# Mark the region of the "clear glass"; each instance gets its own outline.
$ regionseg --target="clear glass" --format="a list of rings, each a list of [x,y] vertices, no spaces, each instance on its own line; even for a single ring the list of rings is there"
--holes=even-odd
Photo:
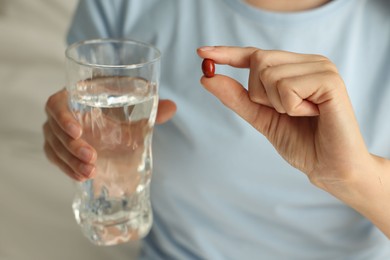
[[[83,138],[97,150],[96,175],[93,179],[76,183],[76,190],[73,205],[73,209],[76,220],[86,237],[96,245],[112,245],[142,238],[149,232],[152,224],[152,213],[149,194],[149,189],[152,172],[152,158],[151,143],[157,108],[160,67],[160,52],[153,46],[143,43],[128,40],[108,39],[96,39],[73,44],[66,49],[67,77],[67,86],[69,107],[83,128]]]

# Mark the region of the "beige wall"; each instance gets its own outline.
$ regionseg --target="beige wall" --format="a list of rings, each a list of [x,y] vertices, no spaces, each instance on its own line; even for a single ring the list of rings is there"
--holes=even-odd
[[[41,129],[45,119],[44,105],[48,96],[64,85],[64,70],[63,66],[66,30],[77,0],[0,0],[0,260],[11,260],[59,260],[82,259],[86,260],[131,259],[135,252],[136,244],[128,244],[117,247],[97,247],[90,244],[82,235],[73,218],[71,207],[73,189],[72,182],[46,161],[42,149],[43,141]]]

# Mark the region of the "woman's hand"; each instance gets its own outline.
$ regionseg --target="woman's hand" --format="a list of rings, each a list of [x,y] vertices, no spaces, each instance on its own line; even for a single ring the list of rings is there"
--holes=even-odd
[[[254,48],[222,47],[202,47],[197,50],[200,57],[212,59],[218,64],[228,65],[239,68],[250,68],[248,91],[237,81],[229,77],[217,74],[211,78],[202,77],[201,82],[206,89],[222,101],[221,102],[234,111],[261,133],[266,136],[282,157],[292,165],[306,174],[312,183],[330,193],[355,209],[368,218],[390,238],[390,161],[371,154],[367,150],[358,126],[344,83],[335,66],[329,59],[319,55],[300,54],[281,51],[267,51]]]
[[[211,79],[203,77],[201,81],[205,88],[220,99],[227,106],[233,110],[269,139],[281,156],[293,166],[305,173],[316,186],[326,189],[328,185],[333,185],[350,179],[354,171],[370,158],[364,143],[349,100],[344,83],[333,63],[323,56],[292,53],[281,51],[268,51],[252,48],[226,47],[214,47],[197,50],[200,57],[213,59],[217,64],[225,64],[240,68],[250,68],[248,91],[235,80],[222,75],[217,75]]]
[[[95,162],[97,158],[97,154],[94,148],[81,138],[82,134],[82,129],[80,125],[73,116],[68,107],[67,94],[66,90],[61,90],[51,96],[48,100],[45,107],[47,119],[43,126],[44,140],[45,138],[44,150],[47,157],[50,161],[56,165],[66,174],[73,179],[79,181],[83,181],[94,176],[95,172]],[[176,111],[176,104],[169,100],[160,100],[156,119],[156,123],[160,124],[164,123],[172,118]]]

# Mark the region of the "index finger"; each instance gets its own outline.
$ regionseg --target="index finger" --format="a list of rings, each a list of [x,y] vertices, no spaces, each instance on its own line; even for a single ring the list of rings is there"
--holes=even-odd
[[[205,46],[197,49],[198,55],[203,58],[208,58],[214,60],[218,64],[229,65],[238,68],[251,68],[257,67],[258,71],[267,67],[291,63],[302,63],[325,60],[327,59],[321,55],[311,54],[304,54],[285,51],[273,50],[264,50],[253,47],[218,46]]]
[[[214,60],[216,64],[221,64],[228,65],[239,68],[249,68],[250,64],[250,59],[251,55],[259,49],[252,47],[245,47],[223,46],[205,46],[197,49],[198,55],[202,58],[208,58]]]
[[[53,118],[57,123],[60,127],[63,130],[70,136],[75,139],[79,138],[82,132],[81,127],[77,121],[73,116],[70,111],[68,107],[67,91],[64,89],[50,96],[46,103],[45,110],[48,116]]]

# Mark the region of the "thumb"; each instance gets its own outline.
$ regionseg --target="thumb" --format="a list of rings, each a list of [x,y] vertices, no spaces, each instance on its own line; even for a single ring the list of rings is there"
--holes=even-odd
[[[177,108],[176,104],[173,101],[169,100],[164,100],[160,99],[158,105],[156,120],[156,124],[162,124],[168,121],[173,117],[176,112]]]
[[[211,78],[201,77],[201,83],[205,89],[218,98],[224,105],[232,110],[259,131],[264,134],[272,120],[272,117],[278,114],[275,110],[257,103],[252,102],[249,97],[248,92],[239,82],[229,77],[222,75],[216,75]]]

